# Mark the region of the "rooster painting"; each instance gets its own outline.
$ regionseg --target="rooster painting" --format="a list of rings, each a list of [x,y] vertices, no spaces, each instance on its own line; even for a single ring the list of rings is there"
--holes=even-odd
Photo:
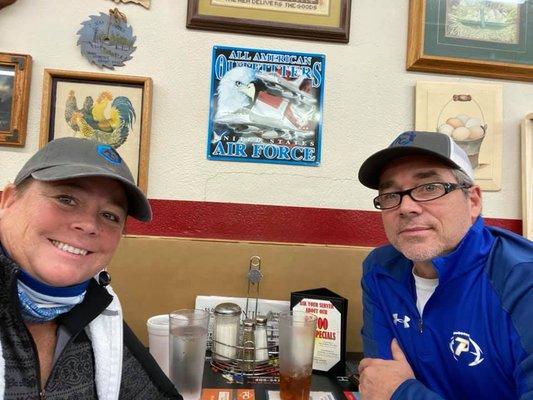
[[[65,118],[67,123],[73,130],[75,134],[79,133],[84,138],[93,140],[108,144],[115,148],[119,147],[126,141],[136,117],[135,111],[131,102],[127,97],[123,96],[113,97],[112,93],[105,91],[101,92],[95,102],[91,96],[87,96],[84,101],[81,109],[78,108],[75,92],[71,90],[67,98],[65,105]]]

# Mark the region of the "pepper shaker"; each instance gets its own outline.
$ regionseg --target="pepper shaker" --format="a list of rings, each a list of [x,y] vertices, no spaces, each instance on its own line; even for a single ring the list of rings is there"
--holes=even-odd
[[[255,339],[254,335],[255,321],[252,319],[245,319],[243,322],[242,347],[242,356],[240,357],[243,371],[253,371],[255,363]]]
[[[267,332],[266,327],[267,321],[267,317],[260,315],[256,316],[255,341],[255,359],[257,362],[266,361],[269,359],[268,353]]]

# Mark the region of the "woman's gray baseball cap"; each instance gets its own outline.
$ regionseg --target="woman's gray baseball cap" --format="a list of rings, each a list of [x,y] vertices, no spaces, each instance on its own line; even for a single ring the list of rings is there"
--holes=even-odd
[[[450,167],[461,170],[469,176],[474,182],[474,173],[469,159],[466,153],[455,143],[451,137],[445,134],[433,132],[413,131],[408,131],[400,134],[387,148],[377,152],[366,159],[360,167],[358,177],[360,182],[364,185],[372,189],[378,189],[381,172],[386,165],[398,158],[411,155],[425,155],[434,157]]]
[[[150,221],[152,217],[151,207],[145,195],[138,187],[127,165],[112,146],[94,141],[80,138],[68,137],[53,140],[48,143],[28,160],[16,177],[14,184],[18,185],[30,176],[39,181],[54,181],[86,177],[105,177],[119,181],[124,188],[128,203],[128,214],[141,221]]]

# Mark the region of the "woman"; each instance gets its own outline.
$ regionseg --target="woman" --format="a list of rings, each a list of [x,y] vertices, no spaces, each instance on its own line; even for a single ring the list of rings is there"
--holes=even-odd
[[[136,185],[128,167],[112,147],[92,141],[75,138],[62,138],[50,142],[26,163],[13,183],[3,189],[0,205],[0,396],[4,400],[28,398],[55,399],[182,399],[143,346],[123,321],[120,303],[108,283],[110,278],[105,269],[118,245],[128,215],[142,221],[151,220],[151,209],[146,197]]]

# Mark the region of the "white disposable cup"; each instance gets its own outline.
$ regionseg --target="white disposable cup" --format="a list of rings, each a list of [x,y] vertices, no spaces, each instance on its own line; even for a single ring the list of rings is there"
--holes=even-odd
[[[149,337],[149,351],[165,374],[169,377],[169,315],[167,314],[151,316],[147,321],[147,326]]]

